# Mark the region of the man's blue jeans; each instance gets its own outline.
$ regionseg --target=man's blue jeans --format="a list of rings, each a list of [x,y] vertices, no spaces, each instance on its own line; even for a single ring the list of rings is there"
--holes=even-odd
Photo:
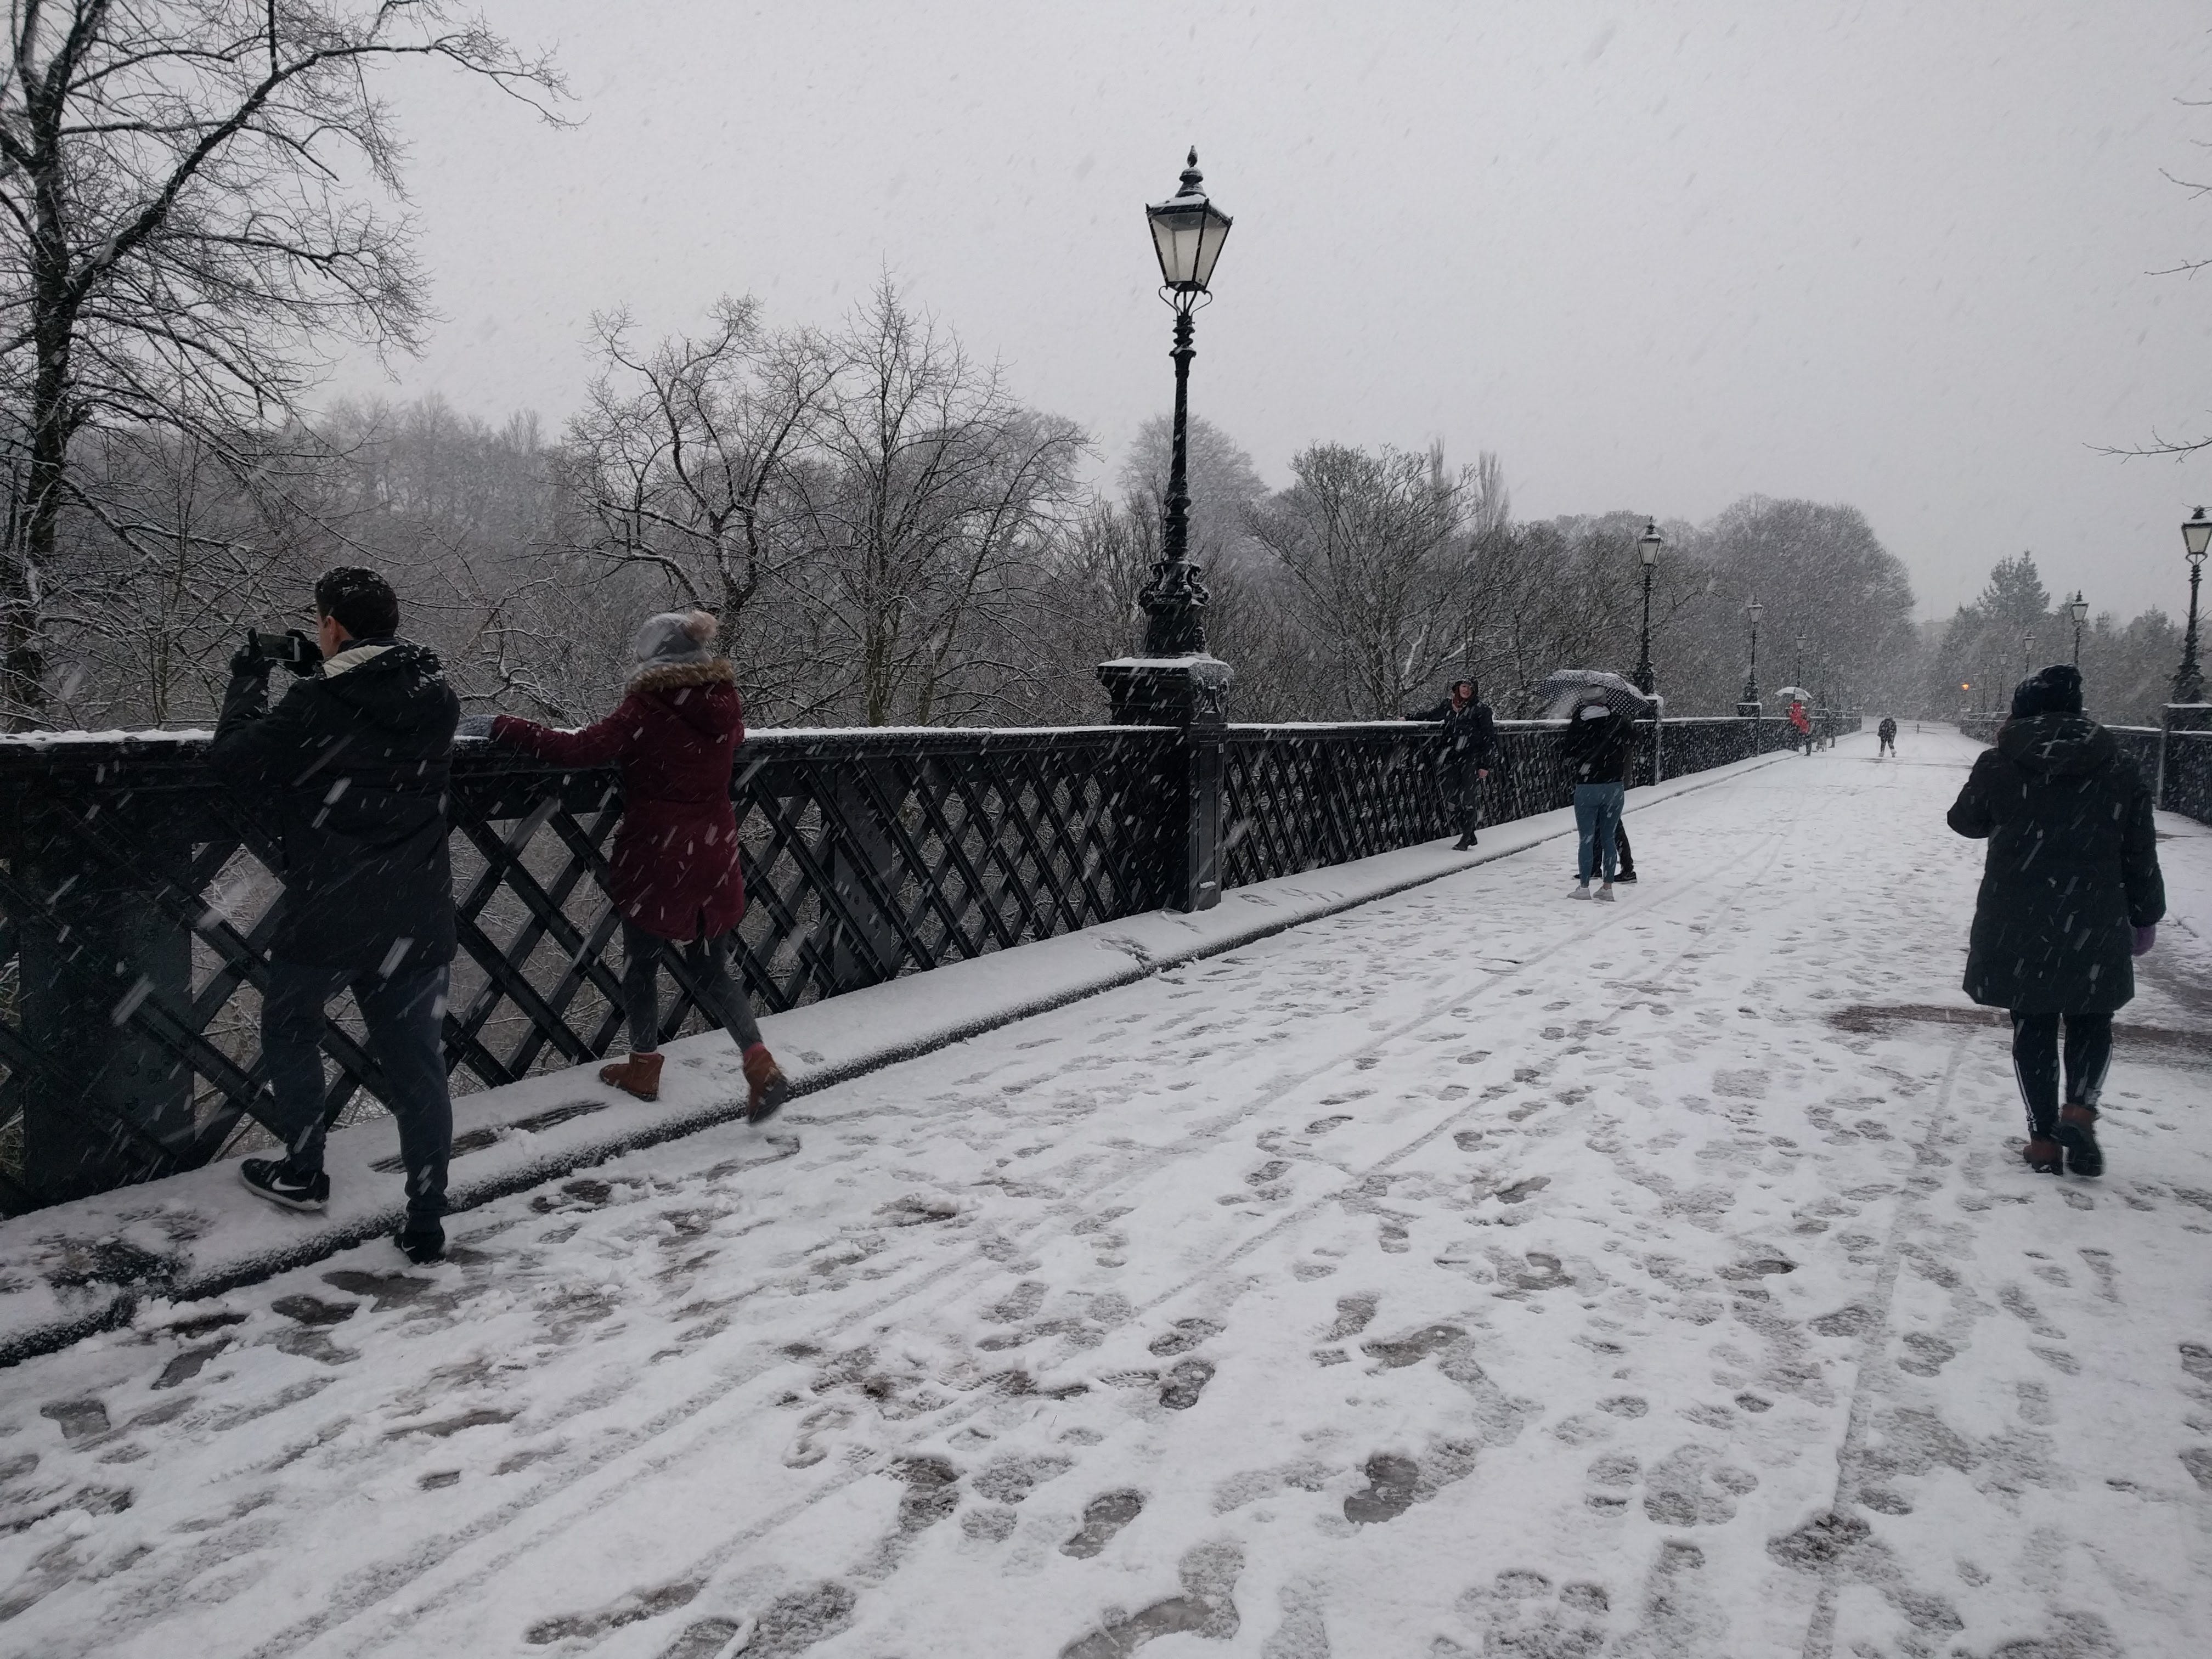
[[[321,1043],[326,1004],[350,985],[363,1018],[370,1048],[387,1081],[389,1109],[398,1125],[410,1220],[434,1220],[444,1214],[453,1118],[441,1042],[450,971],[445,964],[387,979],[373,971],[309,965],[272,959],[262,1010],[263,1049],[274,1094],[274,1129],[286,1138],[288,1164],[300,1171],[320,1170],[324,1157],[325,1091]]]
[[[1625,804],[1625,785],[1616,782],[1577,784],[1573,805],[1579,834],[1578,877],[1586,884],[1601,869],[1605,884],[1613,883],[1616,871],[1616,834],[1620,824]]]

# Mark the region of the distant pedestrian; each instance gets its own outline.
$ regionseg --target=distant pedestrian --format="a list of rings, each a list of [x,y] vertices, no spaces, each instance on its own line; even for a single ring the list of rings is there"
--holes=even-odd
[[[2023,1158],[2036,1172],[2059,1173],[2062,1159],[2075,1176],[2100,1176],[2104,1162],[2093,1130],[2112,1049],[2112,1015],[2134,996],[2132,958],[2150,950],[2165,907],[2150,793],[2136,768],[2103,727],[2083,714],[2081,675],[2072,665],[2055,665],[2021,684],[1993,746],[1981,753],[1947,821],[1959,835],[1989,840],[1963,988],[1976,1003],[2008,1010],[2013,1027],[2013,1059],[2029,1123]],[[2063,1021],[2064,1097],[2061,1104],[2059,1052]]]
[[[1447,699],[1429,709],[1407,714],[1407,720],[1443,723],[1443,747],[1437,762],[1437,776],[1448,810],[1462,830],[1454,851],[1464,851],[1476,845],[1480,814],[1480,787],[1489,778],[1498,744],[1492,708],[1479,700],[1475,681],[1464,678],[1455,683]]]
[[[736,930],[745,907],[732,793],[732,756],[744,730],[731,663],[711,652],[716,620],[696,611],[655,615],[641,624],[632,644],[635,667],[623,701],[609,716],[577,732],[556,731],[512,715],[497,716],[488,732],[493,741],[566,766],[618,766],[624,805],[612,856],[613,900],[621,916],[625,964],[621,987],[631,1041],[628,1059],[602,1067],[600,1079],[644,1100],[656,1100],[664,1058],[660,1050],[659,963],[669,946],[681,945],[691,978],[703,994],[708,1011],[738,1043],[749,1089],[747,1121],[758,1124],[774,1115],[789,1095],[788,1083],[763,1042],[746,994],[732,971]]]
[[[1813,751],[1813,727],[1811,719],[1802,701],[1793,698],[1788,711],[1788,718],[1795,730],[1796,737],[1793,747],[1802,744],[1803,751],[1808,757]]]
[[[1574,787],[1574,806],[1579,837],[1577,885],[1571,897],[1612,902],[1617,863],[1617,836],[1625,805],[1625,786],[1634,742],[1633,722],[1595,696],[1577,708],[1562,738],[1561,758]],[[1602,876],[1601,886],[1594,896],[1589,884],[1594,874]]]
[[[1893,718],[1885,716],[1877,727],[1879,739],[1878,759],[1884,755],[1895,756],[1898,726]]]
[[[254,636],[231,660],[232,677],[207,759],[213,772],[264,806],[281,855],[285,906],[273,937],[262,1006],[263,1053],[283,1158],[242,1159],[240,1177],[256,1195],[293,1210],[324,1210],[331,1190],[324,1164],[326,1092],[321,1044],[328,1002],[350,988],[387,1090],[405,1175],[406,1217],[394,1243],[418,1264],[441,1257],[453,1123],[441,1035],[456,941],[446,804],[458,704],[434,653],[398,636],[399,608],[392,587],[374,571],[340,567],[322,575],[313,590],[320,661],[297,663],[294,684],[271,710],[267,684],[273,663]]]

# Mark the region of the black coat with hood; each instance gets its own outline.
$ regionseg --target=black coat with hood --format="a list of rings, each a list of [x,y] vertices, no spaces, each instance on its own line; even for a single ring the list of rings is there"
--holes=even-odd
[[[242,795],[275,833],[286,891],[284,912],[270,947],[279,960],[399,975],[452,961],[456,945],[447,812],[452,744],[460,710],[435,653],[403,639],[356,641],[292,686],[271,709],[265,669],[234,672],[208,757],[210,767]]]
[[[2031,1012],[2111,1012],[2133,998],[2132,929],[2159,921],[2165,909],[2150,793],[2136,767],[2102,726],[2078,712],[2045,712],[2009,720],[1980,757],[1946,820],[1955,833],[1990,842],[1971,937],[1964,989],[1978,1004]]]
[[[1626,783],[1637,737],[1633,722],[1620,712],[1602,704],[1592,703],[1577,709],[1562,738],[1561,757],[1571,783]]]
[[[1456,707],[1449,697],[1431,708],[1406,715],[1408,720],[1442,722],[1443,745],[1436,762],[1442,770],[1455,775],[1470,769],[1491,769],[1498,746],[1492,708],[1486,703],[1474,700]]]

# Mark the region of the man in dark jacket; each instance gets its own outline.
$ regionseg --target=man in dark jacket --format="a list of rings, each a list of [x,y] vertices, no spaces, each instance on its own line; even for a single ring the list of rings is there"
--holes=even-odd
[[[1427,710],[1407,714],[1407,720],[1443,722],[1443,745],[1436,764],[1448,810],[1461,825],[1462,836],[1454,850],[1464,851],[1476,845],[1480,809],[1480,786],[1488,778],[1498,741],[1492,708],[1478,700],[1475,682],[1466,678],[1455,683],[1448,699]]]
[[[1879,724],[1877,730],[1879,743],[1877,759],[1885,754],[1894,756],[1896,752],[1895,743],[1897,733],[1897,724],[1893,717],[1885,716]]]
[[[271,1127],[286,1138],[283,1158],[242,1160],[241,1178],[256,1194],[285,1207],[317,1211],[326,1206],[330,1182],[322,1168],[326,1100],[320,1047],[326,1003],[351,988],[398,1126],[406,1181],[407,1217],[396,1242],[414,1261],[441,1256],[452,1114],[441,1037],[456,939],[446,813],[451,752],[459,708],[434,653],[398,637],[398,606],[391,586],[373,571],[341,567],[319,578],[313,591],[321,661],[307,665],[273,710],[267,701],[271,659],[252,640],[238,655],[208,762],[273,829],[285,890],[263,1002],[263,1050],[274,1098]]]
[[[2136,768],[2100,726],[2083,715],[2080,672],[2057,664],[2019,685],[2009,719],[1979,758],[1947,818],[1954,832],[1990,842],[1972,927],[1964,988],[1975,1002],[2011,1012],[2014,1067],[2029,1117],[2025,1159],[2038,1172],[2057,1173],[2063,1163],[2076,1176],[2099,1176],[2104,1166],[2093,1130],[2112,1044],[2111,1014],[2133,998],[2132,957],[2150,949],[2165,906],[2150,794]],[[2061,1107],[2058,1050],[2063,1020],[2065,1103]]]
[[[1595,898],[1613,902],[1619,830],[1625,805],[1625,786],[1636,736],[1632,721],[1595,696],[1577,708],[1562,738],[1562,762],[1574,788],[1574,805],[1579,834],[1577,886],[1571,896],[1587,900],[1593,896],[1589,884],[1593,873],[1602,873],[1602,883]]]

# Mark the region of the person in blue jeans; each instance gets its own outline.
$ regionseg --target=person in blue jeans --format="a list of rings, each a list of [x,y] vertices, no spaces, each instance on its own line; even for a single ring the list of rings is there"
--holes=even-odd
[[[1625,805],[1625,785],[1634,744],[1633,722],[1601,700],[1593,698],[1577,708],[1562,738],[1562,761],[1574,787],[1574,804],[1579,836],[1577,884],[1571,897],[1613,902],[1618,836]],[[1594,896],[1589,884],[1593,875],[1602,875],[1602,883]]]

